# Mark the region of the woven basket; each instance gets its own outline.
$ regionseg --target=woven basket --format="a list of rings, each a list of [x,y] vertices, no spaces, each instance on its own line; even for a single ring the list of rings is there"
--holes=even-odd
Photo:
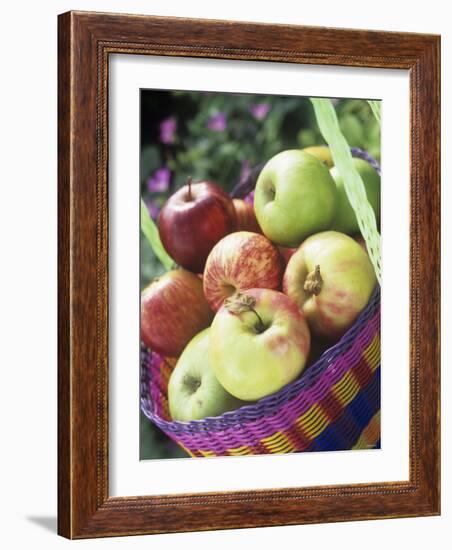
[[[218,416],[188,422],[172,421],[169,415],[167,396],[168,380],[174,366],[174,361],[168,360],[142,347],[141,356],[141,409],[148,418],[192,456],[215,456],[284,453],[307,451],[326,451],[375,448],[380,447],[380,291],[378,285],[365,309],[354,324],[338,342],[324,352],[318,360],[307,368],[300,377],[277,392],[256,402]],[[245,196],[254,188],[255,178],[249,178],[247,182],[239,184],[233,191],[233,196]],[[365,151],[352,149],[353,156],[363,158],[369,162],[379,171],[379,166]]]

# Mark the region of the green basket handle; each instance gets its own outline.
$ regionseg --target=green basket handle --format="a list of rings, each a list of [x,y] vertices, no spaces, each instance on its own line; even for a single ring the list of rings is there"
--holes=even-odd
[[[331,100],[323,98],[311,98],[319,128],[330,149],[334,164],[342,177],[347,196],[356,216],[360,230],[362,234],[379,283],[381,284],[381,238],[378,230],[374,211],[367,199],[365,188],[361,177],[355,168],[352,159],[352,152],[340,129],[337,115]]]

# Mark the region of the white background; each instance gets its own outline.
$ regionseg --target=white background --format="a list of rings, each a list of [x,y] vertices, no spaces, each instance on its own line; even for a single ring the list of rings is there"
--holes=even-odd
[[[110,60],[110,131],[109,196],[114,234],[110,241],[110,326],[113,336],[110,340],[110,410],[115,412],[110,417],[110,494],[116,496],[235,490],[407,480],[409,475],[408,455],[409,321],[408,288],[409,268],[409,83],[407,71],[313,66],[240,61],[128,56],[122,54]],[[139,89],[153,87],[159,89],[195,89],[201,85],[213,90],[332,96],[378,98],[382,100],[382,156],[384,163],[382,182],[382,253],[383,263],[382,308],[382,446],[380,450],[310,453],[206,459],[137,461],[139,442],[139,358],[139,299],[139,236],[136,229],[139,225],[139,186],[131,187],[139,178]],[[401,200],[393,201],[394,188]]]
[[[2,544],[5,548],[41,547],[51,549],[77,544],[87,548],[117,547],[138,548],[165,548],[169,547],[200,548],[248,548],[252,545],[271,547],[286,545],[377,549],[402,545],[417,549],[428,547],[447,548],[452,529],[452,498],[451,409],[452,375],[449,368],[451,345],[445,336],[451,331],[450,316],[451,291],[445,283],[443,291],[443,461],[442,478],[443,493],[441,517],[199,533],[101,540],[71,543],[55,536],[56,494],[56,61],[56,14],[71,9],[81,9],[271,22],[442,33],[443,140],[443,282],[450,280],[452,213],[451,170],[445,151],[451,151],[451,125],[450,86],[452,69],[450,15],[446,11],[448,3],[440,1],[400,3],[384,0],[373,3],[327,0],[301,3],[285,0],[269,4],[229,0],[223,3],[167,0],[143,1],[75,1],[9,2],[3,6],[1,15],[2,65],[0,93],[0,244],[0,309],[1,331],[0,349],[2,380],[0,387],[1,427],[1,494]]]

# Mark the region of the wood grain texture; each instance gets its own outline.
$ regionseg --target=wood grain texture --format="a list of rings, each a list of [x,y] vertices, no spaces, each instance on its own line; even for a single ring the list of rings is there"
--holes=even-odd
[[[439,464],[439,318],[440,312],[439,247],[440,243],[439,136],[439,37],[430,35],[199,20],[126,15],[71,12],[59,16],[59,249],[58,386],[59,410],[58,532],[65,537],[75,538],[308,523],[439,514],[440,503]],[[408,69],[410,73],[411,128],[410,313],[410,480],[406,482],[183,495],[166,495],[151,497],[109,497],[108,488],[108,57],[113,53],[179,56]]]
[[[59,532],[71,533],[70,514],[64,512],[72,508],[71,497],[71,469],[70,448],[71,426],[70,395],[70,367],[71,363],[70,332],[70,221],[70,193],[69,186],[71,179],[71,170],[70,166],[71,152],[70,142],[71,128],[70,116],[71,110],[70,51],[70,33],[60,32],[58,36],[58,116],[59,123],[58,128],[58,526]],[[60,20],[60,25],[68,26],[69,14],[64,14]]]

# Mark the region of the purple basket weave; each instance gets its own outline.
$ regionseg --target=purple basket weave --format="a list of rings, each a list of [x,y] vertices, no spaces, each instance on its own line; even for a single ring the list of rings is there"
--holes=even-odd
[[[359,448],[379,445],[380,372],[380,291],[378,286],[365,309],[354,324],[337,343],[328,349],[294,381],[275,393],[256,402],[218,416],[188,422],[174,421],[169,418],[166,389],[172,367],[161,357],[143,347],[141,357],[141,408],[146,417],[193,456],[214,456],[271,453]],[[240,182],[233,191],[233,196],[245,196],[253,190],[260,166],[256,175],[251,174],[250,181]],[[364,150],[352,149],[353,156],[363,158],[379,170],[378,164]]]

